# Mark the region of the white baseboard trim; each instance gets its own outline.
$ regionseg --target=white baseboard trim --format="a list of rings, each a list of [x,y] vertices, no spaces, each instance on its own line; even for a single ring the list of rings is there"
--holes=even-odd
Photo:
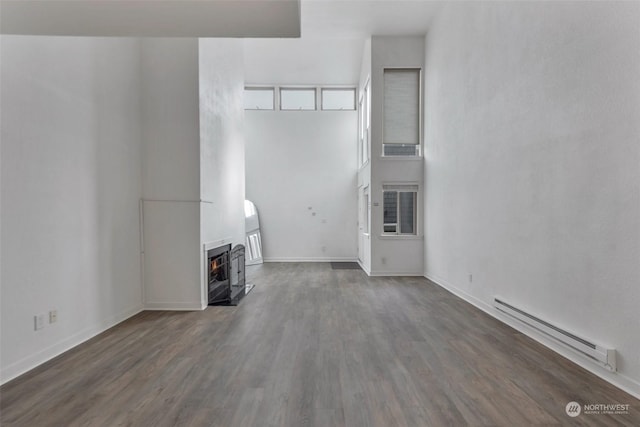
[[[4,368],[0,373],[0,385],[6,383],[31,370],[61,354],[75,347],[118,324],[143,311],[143,308],[141,306],[129,309],[101,321],[94,325],[84,329],[77,333],[32,355],[26,357]]]
[[[391,272],[383,271],[372,271],[368,273],[368,275],[374,277],[424,277],[424,274],[420,272],[397,272],[389,271]]]
[[[153,311],[200,311],[205,309],[206,305],[203,306],[200,302],[146,302],[144,305],[144,310]]]
[[[435,275],[425,272],[424,277],[493,317],[559,354],[574,363],[636,398],[640,399],[640,383],[633,379],[617,372],[612,372],[604,368],[578,353],[566,347],[533,328],[519,322],[498,310],[491,305],[469,294],[443,279]]]
[[[286,257],[268,257],[263,259],[264,262],[281,262],[285,263],[300,262],[358,262],[357,258],[347,257],[296,257],[292,258]]]
[[[371,272],[369,268],[367,268],[358,258],[357,262],[363,271],[369,276],[371,276]]]

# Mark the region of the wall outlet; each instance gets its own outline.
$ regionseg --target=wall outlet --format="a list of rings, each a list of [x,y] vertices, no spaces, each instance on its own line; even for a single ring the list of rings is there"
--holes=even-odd
[[[45,319],[45,315],[43,314],[39,314],[41,315],[35,315],[34,318],[34,330],[36,330],[36,331],[41,329],[44,328]]]
[[[472,283],[473,281],[473,275],[471,274],[469,274],[469,283]]]
[[[56,322],[57,320],[57,310],[52,310],[50,311],[49,312],[49,323],[51,324]]]
[[[382,265],[386,265],[387,260],[386,257],[381,257],[381,263]]]

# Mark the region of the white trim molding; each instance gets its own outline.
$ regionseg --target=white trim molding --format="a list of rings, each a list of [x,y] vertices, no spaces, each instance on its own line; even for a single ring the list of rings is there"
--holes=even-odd
[[[424,277],[423,273],[419,272],[406,272],[384,271],[370,271],[367,275],[374,277]]]
[[[442,278],[425,271],[424,277],[439,286],[509,326],[557,353],[590,372],[620,389],[639,399],[640,399],[640,383],[631,378],[617,372],[613,372],[596,363],[592,360],[580,353],[571,349],[532,327],[520,322],[497,309],[490,304],[469,294]]]
[[[281,262],[285,263],[304,262],[358,262],[357,258],[349,257],[285,257],[268,257],[263,259],[264,262]]]
[[[146,302],[144,309],[150,311],[201,311],[205,309],[208,305],[204,305],[200,302]]]
[[[92,338],[143,311],[143,307],[139,306],[121,312],[115,315],[111,316],[60,341],[32,355],[26,357],[9,365],[0,372],[0,385],[5,383],[33,369]]]
[[[356,261],[364,272],[369,276],[371,276],[371,272],[369,268],[366,267],[362,261],[358,259],[357,261]]]

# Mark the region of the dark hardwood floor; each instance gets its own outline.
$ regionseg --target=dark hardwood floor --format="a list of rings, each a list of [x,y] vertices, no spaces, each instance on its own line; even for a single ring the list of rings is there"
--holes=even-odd
[[[334,270],[325,263],[267,264],[250,269],[249,278],[257,286],[238,307],[210,307],[202,312],[143,312],[0,388],[1,426],[260,426],[354,426],[442,426],[487,425],[498,426],[559,425],[640,425],[640,402],[423,278],[369,278],[360,270]],[[618,403],[631,405],[627,415],[581,415],[572,419],[565,414],[565,405],[572,400],[582,403]]]

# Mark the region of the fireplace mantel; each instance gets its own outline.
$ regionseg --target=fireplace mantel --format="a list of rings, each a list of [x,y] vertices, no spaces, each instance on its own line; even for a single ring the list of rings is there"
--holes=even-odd
[[[228,237],[223,239],[209,242],[205,242],[203,245],[203,250],[206,256],[206,251],[227,244],[232,244],[232,237]]]

